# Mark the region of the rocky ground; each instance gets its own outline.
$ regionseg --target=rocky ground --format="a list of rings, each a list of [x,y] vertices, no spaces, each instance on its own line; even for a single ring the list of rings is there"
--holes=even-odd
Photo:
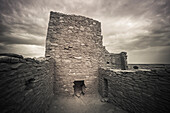
[[[73,97],[63,97],[65,96],[56,97],[58,96],[54,97],[54,99],[52,105],[50,107],[49,111],[46,113],[127,113],[127,112],[120,109],[112,104],[106,102],[102,102],[102,98],[101,100],[100,96],[96,95],[90,96],[84,95],[86,96],[81,96],[80,98],[72,96]]]

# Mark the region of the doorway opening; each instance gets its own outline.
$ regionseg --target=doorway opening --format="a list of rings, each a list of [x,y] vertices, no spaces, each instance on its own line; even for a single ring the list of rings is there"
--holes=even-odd
[[[108,97],[108,80],[104,78],[104,92],[103,96],[106,97]]]
[[[84,83],[84,80],[79,80],[81,81],[76,81],[72,82],[74,83],[73,89],[74,87],[74,95],[78,97],[82,96],[80,95],[85,95],[85,89],[86,87]]]

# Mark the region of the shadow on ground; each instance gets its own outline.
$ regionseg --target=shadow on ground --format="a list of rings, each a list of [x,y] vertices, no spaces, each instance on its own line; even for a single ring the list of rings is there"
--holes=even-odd
[[[59,97],[55,96],[51,106],[50,107],[49,111],[46,113],[129,113],[127,112],[122,110],[110,103],[105,102],[101,102],[101,97],[97,95],[93,95],[89,96],[85,95],[86,96],[82,96],[79,98],[74,96],[70,97],[66,97],[62,96]]]

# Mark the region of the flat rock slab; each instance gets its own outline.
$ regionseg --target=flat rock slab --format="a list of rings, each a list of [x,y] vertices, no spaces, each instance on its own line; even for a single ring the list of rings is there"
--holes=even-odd
[[[127,112],[122,110],[110,103],[102,102],[99,100],[101,99],[100,96],[92,95],[93,96],[88,95],[90,96],[81,96],[80,98],[76,97],[72,96],[74,97],[63,97],[65,96],[55,97],[54,99],[51,106],[50,107],[49,111],[46,113],[129,113]]]

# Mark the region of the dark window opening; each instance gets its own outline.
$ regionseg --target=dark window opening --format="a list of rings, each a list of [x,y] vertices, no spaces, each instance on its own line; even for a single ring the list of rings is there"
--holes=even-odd
[[[74,81],[74,87],[73,85],[74,91],[74,95],[78,97],[80,97],[80,96],[85,94],[85,89],[86,87],[84,83],[84,80],[80,81]]]
[[[34,87],[34,83],[35,79],[34,78],[30,78],[32,79],[27,80],[25,84],[26,87],[25,90],[29,90],[33,88]]]
[[[107,97],[108,97],[108,80],[106,79],[104,79],[104,95],[102,96]]]
[[[109,64],[109,62],[106,63]]]
[[[140,67],[136,66],[133,66],[133,69],[138,69]]]

